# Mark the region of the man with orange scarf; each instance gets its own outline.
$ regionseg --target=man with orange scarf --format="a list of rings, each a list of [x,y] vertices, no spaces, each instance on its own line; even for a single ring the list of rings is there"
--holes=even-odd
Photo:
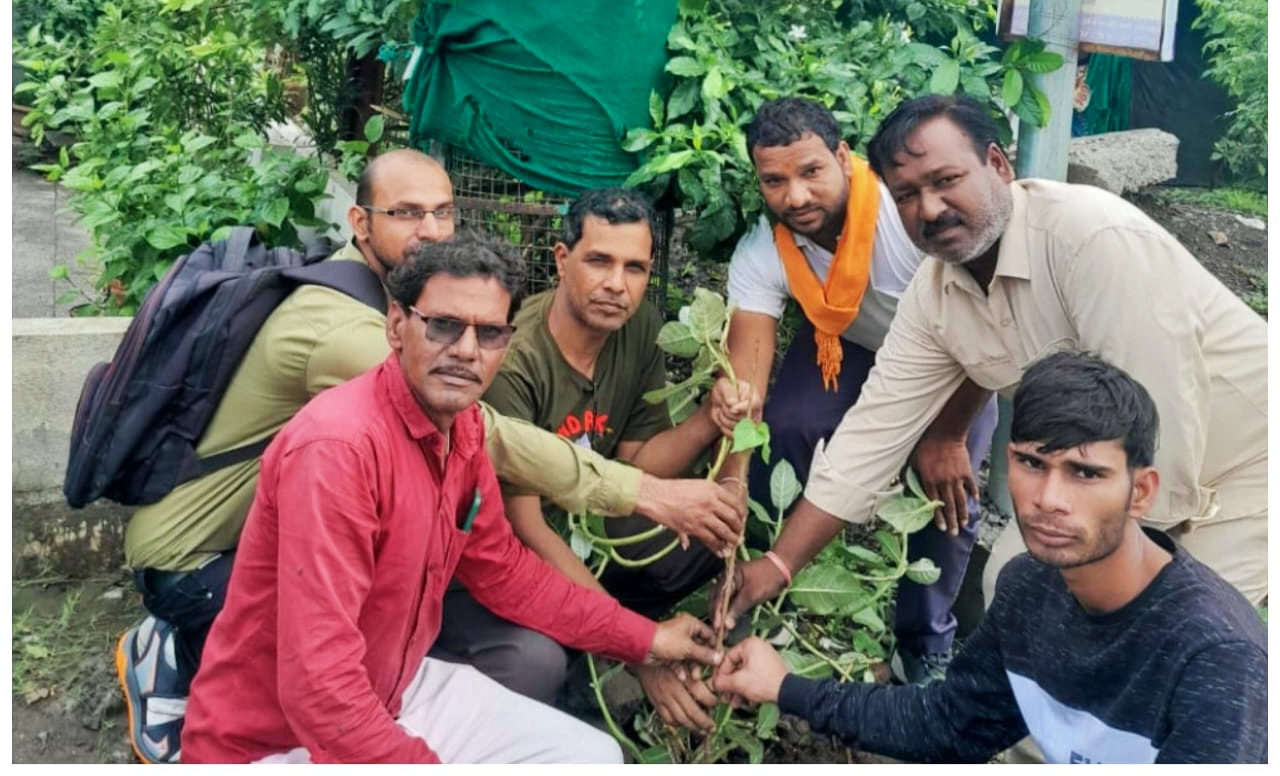
[[[898,300],[923,258],[902,227],[895,205],[865,161],[851,152],[829,110],[809,99],[783,98],[764,103],[747,129],[747,140],[768,212],[738,243],[729,266],[728,295],[735,308],[727,344],[736,375],[752,375],[756,396],[765,396],[775,352],[778,322],[790,297],[804,313],[763,409],[777,457],[789,460],[804,483],[818,442],[829,437],[846,411],[855,403],[894,314]],[[976,386],[965,385],[921,441],[912,462],[930,494],[944,500],[935,523],[910,537],[909,558],[930,557],[942,571],[939,581],[927,587],[904,580],[898,589],[895,625],[899,648],[893,664],[899,680],[916,684],[941,677],[949,658],[957,622],[951,612],[977,533],[977,489],[973,474],[988,450],[995,419],[994,406]],[[754,499],[769,504],[769,468],[757,459],[751,464],[750,487]],[[753,573],[788,576],[792,573],[772,556],[748,565]],[[714,389],[733,398],[727,379],[722,378]],[[740,466],[724,476],[742,476]]]

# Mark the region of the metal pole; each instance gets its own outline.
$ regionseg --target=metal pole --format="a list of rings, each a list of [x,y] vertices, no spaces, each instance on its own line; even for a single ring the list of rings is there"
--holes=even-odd
[[[1046,41],[1046,50],[1058,53],[1064,57],[1064,65],[1051,73],[1032,75],[1029,81],[1045,94],[1051,107],[1049,121],[1045,127],[1036,127],[1025,124],[1019,126],[1015,167],[1019,177],[1033,177],[1066,181],[1075,78],[1077,64],[1082,0],[1029,0],[1028,36]]]
[[[1062,181],[1066,180],[1082,0],[1030,0],[1027,35],[1046,41],[1046,50],[1060,53],[1064,59],[1063,67],[1050,73],[1031,76],[1031,83],[1045,93],[1051,107],[1049,120],[1045,128],[1019,123],[1015,167],[1018,177],[1034,177]],[[1012,517],[1014,512],[1007,482],[1008,466],[1005,451],[1010,440],[1012,403],[1003,397],[998,400],[998,423],[993,437],[987,487],[988,499],[1007,516]]]

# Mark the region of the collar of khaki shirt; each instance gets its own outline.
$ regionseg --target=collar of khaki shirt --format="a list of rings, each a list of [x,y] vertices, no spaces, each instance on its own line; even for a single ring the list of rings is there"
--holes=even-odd
[[[1026,234],[1027,228],[1026,195],[1018,180],[1009,185],[1013,205],[1009,221],[1000,239],[996,268],[993,278],[1004,277],[1029,280],[1030,276]],[[986,293],[969,272],[960,265],[945,263],[943,269],[943,289],[954,286],[981,297],[985,297]]]

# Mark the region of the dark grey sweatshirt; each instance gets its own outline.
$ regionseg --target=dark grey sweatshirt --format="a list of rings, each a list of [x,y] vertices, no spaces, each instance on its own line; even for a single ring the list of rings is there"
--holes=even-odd
[[[984,762],[1030,733],[1050,762],[1077,763],[1264,763],[1267,759],[1267,651],[1265,630],[1256,612],[1235,589],[1161,533],[1147,529],[1147,534],[1175,555],[1140,595],[1119,611],[1092,616],[1077,603],[1057,571],[1021,554],[1001,572],[994,601],[981,624],[956,656],[945,679],[922,688],[851,684],[789,676],[783,682],[778,705],[783,711],[806,718],[816,730],[836,734],[857,748],[911,761]]]

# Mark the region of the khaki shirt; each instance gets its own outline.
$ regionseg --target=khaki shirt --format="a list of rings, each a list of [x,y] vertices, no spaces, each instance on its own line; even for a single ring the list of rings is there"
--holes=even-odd
[[[1098,188],[1027,179],[1011,184],[1014,213],[1000,243],[996,272],[987,295],[965,269],[928,258],[908,287],[859,399],[825,445],[818,444],[804,495],[817,507],[846,521],[867,522],[922,434],[966,375],[983,387],[1011,396],[1028,364],[1049,353],[1066,349],[1087,350],[1124,369],[1146,387],[1156,403],[1161,424],[1155,463],[1161,473],[1161,490],[1147,522],[1166,529],[1190,521],[1225,520],[1266,511],[1266,493],[1255,487],[1232,489],[1232,475],[1267,467],[1267,323],[1206,270],[1179,242],[1134,206]]]
[[[389,351],[385,331],[385,315],[340,292],[319,286],[302,286],[291,294],[269,317],[253,341],[198,446],[197,454],[203,457],[244,446],[273,435],[315,394],[351,379],[384,361]],[[229,466],[177,487],[157,503],[137,509],[126,528],[125,553],[129,567],[181,571],[192,570],[219,552],[235,549],[253,498],[259,471],[257,459]],[[624,515],[633,512],[643,474],[639,469],[604,458],[526,423],[484,408],[487,450],[500,480],[552,495],[554,501],[569,510]],[[350,242],[333,255],[333,260],[365,261]]]

